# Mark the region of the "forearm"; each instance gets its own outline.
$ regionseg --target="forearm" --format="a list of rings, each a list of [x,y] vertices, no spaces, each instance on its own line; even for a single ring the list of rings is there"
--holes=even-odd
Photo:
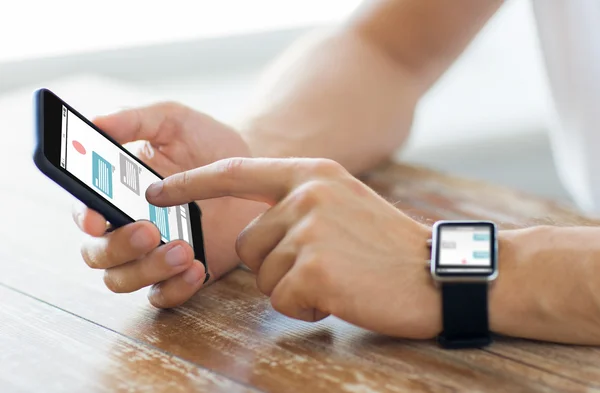
[[[367,169],[396,150],[408,136],[415,107],[419,99],[463,50],[467,44],[502,2],[498,0],[457,0],[450,2],[440,2],[436,0],[371,0],[365,2],[346,23],[333,32],[308,38],[297,44],[273,65],[260,85],[262,89],[252,101],[254,105],[243,118],[240,128],[255,156],[306,156],[331,158],[341,163],[354,174]]]
[[[497,333],[513,336],[559,342],[585,344],[600,344],[600,288],[597,283],[600,272],[600,228],[588,227],[577,227],[567,228],[542,226],[529,229],[500,232],[499,263],[499,277],[490,289],[490,319],[491,329]]]
[[[348,21],[348,25],[379,47],[398,64],[415,74],[426,87],[432,85],[447,69],[462,52],[476,34],[505,1],[503,0],[455,0],[451,1],[429,0],[366,0]]]
[[[372,166],[389,155],[407,137],[416,103],[424,89],[418,85],[418,79],[399,66],[390,58],[359,35],[348,31],[335,31],[307,37],[269,70],[262,84],[262,90],[253,101],[256,105],[250,109],[241,126],[242,133],[248,142],[255,156],[286,157],[290,156],[331,158],[339,162],[352,172],[356,173]]]

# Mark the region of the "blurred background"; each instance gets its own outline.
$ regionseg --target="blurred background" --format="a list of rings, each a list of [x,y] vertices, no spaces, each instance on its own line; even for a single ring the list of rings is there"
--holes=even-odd
[[[64,0],[44,1],[22,0],[4,4],[0,19],[0,114],[0,122],[5,133],[31,133],[31,93],[36,87],[47,86],[88,117],[125,107],[168,99],[182,102],[226,122],[233,121],[249,98],[262,69],[298,37],[313,29],[331,26],[344,18],[361,2],[357,0],[255,0],[251,2],[240,0],[173,0],[169,1],[109,0],[90,2]],[[498,183],[563,202],[571,202],[556,175],[547,134],[551,103],[530,2],[526,0],[510,0],[484,29],[459,60],[419,104],[413,135],[407,147],[397,154],[398,159],[421,164],[456,174]],[[9,148],[5,145],[3,154],[30,154],[31,147]]]

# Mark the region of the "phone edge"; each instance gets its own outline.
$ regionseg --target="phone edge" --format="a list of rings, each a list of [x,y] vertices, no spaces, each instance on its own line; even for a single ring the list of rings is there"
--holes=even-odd
[[[33,95],[34,115],[34,127],[35,145],[33,156],[33,160],[36,166],[43,174],[62,188],[78,200],[90,208],[99,212],[110,222],[113,227],[117,228],[136,221],[121,212],[109,203],[95,196],[90,196],[89,191],[84,188],[79,191],[79,185],[74,183],[71,179],[54,166],[45,155],[44,124],[44,93],[48,92],[62,102],[66,104],[61,98],[47,88],[40,88],[35,91]],[[206,251],[204,239],[204,229],[202,223],[202,212],[200,207],[192,201],[193,209],[197,212],[198,218],[198,224],[199,236],[194,236],[194,246],[192,246],[195,258],[199,260],[205,267],[208,281],[208,263],[206,260]],[[67,104],[70,110],[83,119],[87,119],[73,108]],[[101,131],[102,135],[113,141],[115,140]],[[148,169],[156,174],[153,169],[142,163]],[[195,243],[199,241],[199,249],[198,251]],[[157,174],[161,179],[163,178]]]

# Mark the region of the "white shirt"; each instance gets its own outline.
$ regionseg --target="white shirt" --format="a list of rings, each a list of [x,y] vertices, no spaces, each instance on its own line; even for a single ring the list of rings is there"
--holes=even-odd
[[[534,11],[557,116],[556,122],[551,132],[552,147],[559,176],[577,204],[585,211],[599,213],[600,209],[600,0],[533,0]]]

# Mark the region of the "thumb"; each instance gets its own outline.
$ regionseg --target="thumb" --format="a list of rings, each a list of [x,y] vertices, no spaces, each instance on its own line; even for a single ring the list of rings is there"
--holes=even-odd
[[[186,106],[173,103],[160,103],[144,107],[128,109],[111,114],[95,118],[93,122],[99,128],[117,141],[118,143],[123,144],[140,140],[145,140],[156,146],[167,145],[181,132],[181,125],[188,114],[189,110]]]

